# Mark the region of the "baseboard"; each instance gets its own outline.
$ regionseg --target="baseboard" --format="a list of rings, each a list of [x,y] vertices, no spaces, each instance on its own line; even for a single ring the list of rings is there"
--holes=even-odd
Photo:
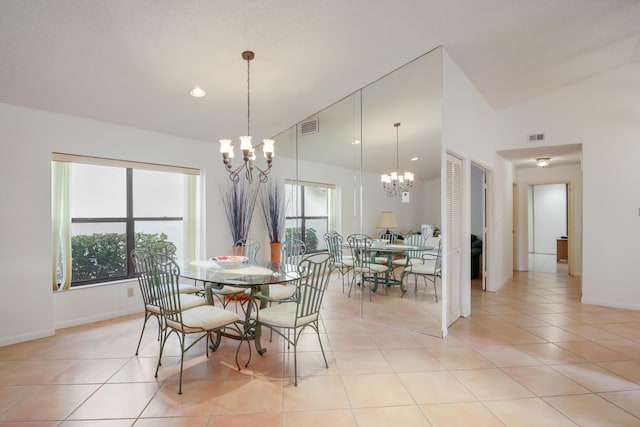
[[[59,323],[54,325],[55,329],[59,329],[83,325],[100,321],[107,320],[115,318],[132,314],[141,313],[140,307],[133,307],[127,310],[119,310],[110,312],[102,313],[92,316],[87,316],[82,318],[78,318]]]
[[[0,339],[0,347],[33,340],[37,339],[51,336],[55,335],[55,329],[48,329],[44,330],[27,334],[13,336]]]
[[[583,297],[581,300],[581,303],[586,304],[601,306],[615,308],[626,309],[640,311],[640,305],[634,304],[622,304],[617,302],[609,301],[595,300]]]

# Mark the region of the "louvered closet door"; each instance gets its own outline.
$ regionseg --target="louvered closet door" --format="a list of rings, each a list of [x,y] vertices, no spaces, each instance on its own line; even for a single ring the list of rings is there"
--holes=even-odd
[[[446,303],[446,325],[449,326],[460,317],[460,309],[461,281],[462,277],[461,272],[461,257],[462,237],[461,233],[462,223],[462,159],[447,153],[446,176],[447,202],[447,224],[446,229],[447,255],[446,271],[447,283],[446,290],[447,294]]]

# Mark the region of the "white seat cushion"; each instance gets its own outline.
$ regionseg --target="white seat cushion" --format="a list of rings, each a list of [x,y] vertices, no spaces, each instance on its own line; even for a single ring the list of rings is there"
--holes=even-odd
[[[201,290],[198,287],[193,285],[180,283],[178,286],[179,286],[179,293],[184,294],[192,294],[197,293]]]
[[[392,264],[398,266],[405,266],[407,263],[407,258],[399,258],[401,259],[396,259],[392,261]]]
[[[296,317],[297,303],[284,303],[275,305],[259,310],[259,314],[253,310],[250,317],[256,321],[259,317],[260,322],[278,327],[284,327],[293,328],[296,323]],[[297,326],[302,326],[318,319],[317,313],[297,320]]]
[[[410,266],[406,267],[404,271],[409,273],[422,274],[432,275],[436,274],[436,265],[435,260],[425,260],[425,263],[419,262],[413,262]]]
[[[284,299],[289,298],[295,294],[296,290],[296,286],[292,285],[269,285],[269,297],[275,299]]]
[[[384,272],[388,270],[387,266],[379,264],[366,264],[365,266],[359,267],[354,267],[355,272],[372,272],[379,273]]]
[[[231,286],[226,286],[226,285],[219,289],[214,287],[211,289],[213,294],[222,295],[230,295],[237,294],[245,292],[246,288],[243,288]]]
[[[185,333],[189,333],[214,330],[235,322],[241,319],[237,313],[227,310],[209,305],[203,305],[182,312],[182,317],[184,329],[176,321],[167,320],[167,326],[171,327],[177,330]]]
[[[206,304],[206,300],[202,297],[190,294],[179,294],[180,302],[180,306],[183,311],[196,307],[201,306]]]
[[[269,292],[268,297],[275,299],[285,299],[290,297],[294,295],[296,290],[296,285],[289,285],[277,284],[275,285],[269,285]],[[251,289],[248,289],[244,292],[248,295],[252,294],[251,293]],[[259,298],[261,296],[261,292],[259,292],[254,295]]]

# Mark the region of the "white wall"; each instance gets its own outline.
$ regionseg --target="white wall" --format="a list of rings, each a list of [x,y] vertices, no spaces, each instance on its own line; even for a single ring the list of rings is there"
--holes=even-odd
[[[443,143],[445,151],[450,151],[464,159],[463,176],[464,195],[462,236],[468,236],[470,232],[470,169],[471,161],[479,165],[489,172],[490,182],[489,206],[490,216],[494,220],[490,225],[490,239],[486,247],[489,253],[488,262],[488,290],[494,290],[501,286],[512,274],[511,227],[511,187],[513,170],[511,165],[495,153],[495,113],[464,73],[444,50],[443,55],[444,78],[443,99]],[[460,278],[468,278],[470,266],[470,245],[462,245],[462,259],[460,267]],[[461,297],[463,315],[470,311],[470,286],[467,280],[462,279]],[[505,193],[507,186],[510,190]]]
[[[201,232],[208,237],[206,247],[201,247],[201,253],[216,253],[231,246],[216,181],[225,177],[215,143],[191,140],[74,117],[8,105],[0,103],[0,124],[5,162],[0,170],[1,206],[0,215],[3,239],[0,243],[0,269],[4,272],[0,305],[5,321],[0,324],[0,346],[53,334],[55,328],[140,311],[140,301],[136,298],[126,298],[126,291],[133,283],[126,282],[53,294],[51,281],[51,152],[61,152],[182,166],[201,169],[204,177],[203,193],[207,200],[202,213],[210,229]]]
[[[582,301],[586,303],[640,309],[640,290],[637,265],[640,254],[640,218],[638,211],[640,204],[637,197],[640,172],[637,163],[640,151],[640,63],[621,67],[606,73],[560,89],[499,112],[497,116],[498,129],[497,138],[498,149],[526,148],[524,137],[532,130],[543,131],[550,145],[582,143],[583,218]]]

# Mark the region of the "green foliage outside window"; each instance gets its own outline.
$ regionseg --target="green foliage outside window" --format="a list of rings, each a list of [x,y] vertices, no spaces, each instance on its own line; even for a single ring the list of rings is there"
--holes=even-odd
[[[300,226],[293,228],[287,228],[285,233],[286,237],[286,240],[293,239],[303,240],[305,244],[306,250],[307,253],[311,253],[317,250],[319,243],[316,230],[312,228],[305,229],[305,237],[306,238],[302,239]]]
[[[95,233],[90,235],[80,235],[72,236],[71,242],[72,252],[72,282],[80,282],[113,277],[127,277],[127,258],[126,237],[124,233]],[[168,236],[164,233],[136,233],[136,247],[152,247],[166,241]]]

